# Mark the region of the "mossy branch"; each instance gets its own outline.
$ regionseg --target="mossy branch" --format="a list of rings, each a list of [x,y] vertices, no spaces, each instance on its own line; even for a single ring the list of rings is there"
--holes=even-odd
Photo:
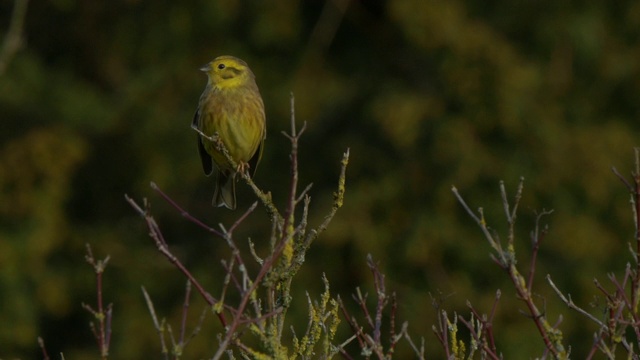
[[[152,188],[184,217],[212,234],[225,240],[231,250],[231,259],[222,262],[225,273],[221,295],[217,298],[211,296],[170,251],[158,225],[150,214],[148,201],[142,207],[126,195],[127,201],[145,220],[158,250],[183,273],[209,304],[226,330],[212,359],[220,359],[232,345],[254,358],[287,358],[288,349],[281,342],[287,310],[292,300],[290,292],[293,277],[298,271],[312,242],[325,230],[344,201],[346,174],[349,156],[348,149],[343,156],[337,189],[331,210],[317,227],[308,229],[308,216],[311,199],[308,194],[311,184],[298,192],[298,142],[305,129],[306,124],[298,131],[296,126],[293,94],[291,100],[291,132],[284,135],[291,143],[290,159],[291,163],[289,190],[284,211],[280,211],[274,204],[270,193],[260,189],[246,171],[239,172],[241,178],[248,184],[264,207],[272,223],[270,253],[265,257],[258,256],[251,243],[251,257],[260,265],[256,275],[251,275],[244,256],[234,242],[233,233],[256,207],[255,203],[227,229],[221,225],[219,230],[207,225],[190,214],[152,183]],[[325,324],[328,314],[337,312],[337,302],[331,311],[328,307],[331,302],[325,295],[321,307],[312,309],[314,313],[325,313],[322,317],[312,316],[314,332],[307,334],[305,347],[297,349],[305,353],[319,341],[318,328],[324,331],[323,349],[336,353],[340,347],[331,344],[337,325],[337,319]],[[233,168],[239,168],[216,133],[209,136],[194,128],[204,140],[213,142],[217,150],[222,153]],[[245,326],[258,338],[265,349],[257,350],[243,343],[238,335]],[[236,305],[225,304],[225,294],[234,287],[240,293],[240,300]],[[294,217],[298,206],[303,206],[300,220]],[[258,293],[261,287],[265,289],[264,297]],[[161,328],[155,320],[157,330]],[[224,314],[230,314],[229,320]]]

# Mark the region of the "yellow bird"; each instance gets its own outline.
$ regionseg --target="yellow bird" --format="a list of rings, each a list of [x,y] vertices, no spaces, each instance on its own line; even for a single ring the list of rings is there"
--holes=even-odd
[[[217,150],[215,144],[198,134],[198,148],[204,172],[207,176],[215,173],[216,185],[212,202],[214,206],[225,206],[230,209],[236,209],[235,183],[237,171],[244,171],[247,167],[254,172],[262,156],[264,141],[266,137],[266,120],[263,101],[256,83],[254,74],[243,60],[232,56],[219,56],[200,69],[208,75],[208,82],[200,98],[198,107],[193,119],[192,126],[208,136],[213,136],[216,132],[238,167],[233,168],[222,153]]]

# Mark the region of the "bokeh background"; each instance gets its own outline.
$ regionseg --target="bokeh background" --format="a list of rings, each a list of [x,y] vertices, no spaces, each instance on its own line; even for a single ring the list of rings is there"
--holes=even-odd
[[[470,300],[479,312],[489,313],[496,289],[503,290],[494,326],[497,344],[508,359],[541,356],[544,347],[505,276],[489,258],[490,247],[454,198],[450,187],[455,184],[474,209],[483,205],[489,222],[504,238],[507,227],[498,193],[501,179],[512,195],[522,175],[526,184],[518,218],[516,248],[522,272],[529,266],[529,232],[533,230],[536,211],[555,209],[542,223],[550,226],[540,252],[534,289],[551,322],[563,315],[561,327],[576,359],[587,355],[596,326],[563,306],[543,279],[547,273],[582,306],[601,317],[604,302],[592,284],[595,277],[605,283],[608,271],[621,276],[626,262],[633,262],[626,245],[633,240],[633,221],[626,190],[609,170],[613,165],[626,175],[633,169],[633,149],[640,135],[640,3],[636,1],[559,2],[555,1],[396,0],[264,1],[219,0],[157,1],[33,0],[27,3],[22,45],[0,76],[0,357],[41,358],[35,337],[42,336],[51,355],[63,352],[68,359],[99,357],[81,302],[95,304],[94,273],[84,260],[85,244],[91,245],[97,257],[111,256],[104,280],[105,301],[114,303],[112,358],[160,358],[160,346],[139,287],[147,287],[159,312],[178,328],[185,279],[154,249],[142,221],[124,200],[125,193],[139,201],[147,197],[171,247],[215,295],[219,291],[223,273],[219,262],[230,255],[223,243],[185,220],[148,187],[151,180],[195,216],[210,224],[230,224],[255,200],[247,187],[239,184],[239,211],[210,207],[214,180],[203,176],[190,123],[206,79],[199,67],[218,55],[231,54],[246,60],[253,70],[265,101],[268,123],[266,150],[254,180],[281,205],[285,202],[289,172],[288,141],[280,132],[289,128],[289,95],[295,93],[297,121],[308,125],[300,145],[300,178],[302,185],[312,182],[311,225],[320,223],[330,205],[343,151],[351,149],[345,206],[311,249],[305,266],[294,281],[296,300],[289,319],[300,334],[306,326],[306,291],[314,298],[322,291],[321,274],[326,273],[334,293],[349,303],[357,285],[371,293],[371,277],[364,261],[370,252],[399,298],[398,321],[408,320],[414,341],[423,335],[430,358],[444,357],[430,328],[436,323],[433,300],[451,313],[469,314],[464,302]],[[201,332],[186,349],[186,358],[204,358],[214,353],[219,324],[209,315]],[[262,209],[251,215],[236,238],[254,240],[264,255],[270,226]],[[0,33],[4,41],[16,1],[0,1]],[[190,323],[193,327],[204,303],[194,295]],[[398,354],[410,359],[407,343],[401,343]],[[346,339],[350,332],[344,322],[339,337]]]

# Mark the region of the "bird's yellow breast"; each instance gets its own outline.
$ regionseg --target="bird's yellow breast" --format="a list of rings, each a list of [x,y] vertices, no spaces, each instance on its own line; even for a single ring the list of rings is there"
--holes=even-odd
[[[232,88],[214,89],[208,98],[204,101],[201,114],[202,118],[201,126],[204,133],[210,136],[217,132],[223,143],[236,163],[247,163],[255,153],[264,137],[265,116],[263,104],[259,95],[252,88],[244,88]],[[207,152],[212,156],[214,161],[221,169],[232,170],[224,156],[215,149],[215,144],[206,141],[204,145]]]

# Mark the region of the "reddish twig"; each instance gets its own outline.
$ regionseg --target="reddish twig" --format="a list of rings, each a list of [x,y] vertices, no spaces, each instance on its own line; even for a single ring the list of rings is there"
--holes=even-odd
[[[518,270],[516,266],[515,247],[515,224],[517,209],[522,196],[524,179],[521,177],[515,196],[513,206],[509,203],[504,183],[500,181],[500,190],[504,209],[509,227],[508,234],[508,245],[506,250],[503,249],[496,234],[493,234],[487,224],[482,208],[478,209],[478,215],[470,209],[456,188],[452,186],[452,191],[460,203],[467,212],[478,224],[489,243],[495,252],[492,257],[498,264],[502,268],[506,271],[516,291],[518,298],[524,302],[527,308],[527,312],[537,328],[548,351],[552,354],[554,358],[565,358],[568,356],[561,341],[562,337],[557,334],[552,334],[552,332],[560,332],[548,324],[545,314],[538,309],[533,299],[531,289],[532,284],[527,282]],[[530,277],[531,280],[535,269],[534,264],[531,264]]]
[[[109,255],[102,260],[96,260],[93,255],[90,245],[86,244],[87,253],[85,259],[94,269],[96,276],[97,310],[83,302],[82,307],[92,314],[97,322],[97,326],[93,320],[90,324],[91,328],[98,345],[100,354],[102,359],[108,358],[111,333],[112,306],[111,302],[105,309],[103,302],[102,275],[109,260]]]
[[[342,313],[346,320],[359,343],[359,347],[362,348],[365,346],[364,340],[362,337],[362,328],[358,324],[356,318],[349,313],[346,308],[342,299],[338,295],[338,302]]]
[[[172,199],[166,194],[153,182],[150,183],[151,188],[155,191],[168,203],[179,211],[182,216],[204,229],[218,236],[219,237],[224,238],[223,234],[214,228],[207,225],[198,219],[194,217],[180,206]]]
[[[378,266],[373,260],[370,254],[367,257],[367,264],[373,276],[375,290],[377,299],[375,309],[375,314],[371,314],[366,304],[367,298],[367,294],[363,295],[359,288],[356,288],[356,293],[351,295],[362,311],[364,320],[371,329],[372,335],[367,334],[362,327],[358,325],[356,318],[350,315],[341,299],[338,299],[341,311],[349,324],[358,342],[363,354],[374,354],[380,359],[390,359],[395,351],[395,347],[398,342],[406,333],[406,325],[403,325],[402,331],[395,333],[395,327],[397,304],[395,292],[391,297],[391,305],[389,321],[390,333],[389,346],[385,352],[381,337],[382,321],[384,310],[389,303],[389,297],[386,293],[386,289],[384,279],[384,274],[381,273]]]
[[[236,220],[232,225],[227,232],[228,236],[230,237],[238,226],[255,210],[258,204],[259,203],[255,202],[245,211],[245,213]]]
[[[150,232],[149,234],[161,254],[165,256],[168,260],[182,272],[198,291],[207,303],[211,306],[215,306],[218,302],[215,298],[211,296],[190,272],[170,250],[154,218],[150,213],[149,204],[145,199],[144,201],[145,207],[144,209],[140,206],[131,198],[127,195],[124,196],[126,200],[145,221]],[[223,313],[221,312],[216,312],[218,317],[223,326],[226,326],[227,322]],[[229,307],[224,307],[227,309],[233,312],[233,309]]]
[[[185,292],[185,296],[183,306],[182,318],[181,325],[180,338],[179,342],[180,344],[184,344],[185,340],[186,324],[189,306],[189,302],[191,293],[191,282],[187,280],[186,285]]]
[[[291,135],[283,131],[282,134],[290,140],[291,145],[290,160],[291,158],[290,173],[291,177],[287,205],[284,217],[283,229],[286,229],[290,223],[293,223],[293,216],[296,205],[298,180],[298,144],[300,137],[306,129],[306,121],[300,131],[297,131],[295,121],[295,99],[292,92],[290,95],[290,117]],[[286,230],[282,232],[284,237],[288,236]]]
[[[546,225],[540,232],[540,222],[543,216],[550,215],[554,210],[547,211],[543,209],[541,213],[537,214],[536,219],[534,231],[531,234],[532,250],[532,254],[530,264],[528,280],[528,289],[529,293],[532,293],[532,287],[534,280],[536,266],[537,262],[537,258],[539,251],[541,243],[548,231],[548,227]]]
[[[298,168],[297,156],[298,150],[298,141],[303,132],[306,125],[299,131],[296,130],[295,119],[295,105],[293,93],[291,96],[291,134],[284,134],[290,140],[291,146],[291,172],[290,189],[288,197],[288,203],[285,215],[283,219],[282,232],[280,239],[276,243],[270,255],[263,262],[258,273],[247,290],[243,295],[241,300],[236,310],[238,314],[244,313],[253,293],[271,271],[287,246],[290,246],[290,242],[301,232],[302,225],[298,227],[293,227],[295,207],[297,198]],[[232,341],[237,328],[242,323],[242,319],[237,315],[226,330],[226,334],[213,358],[218,360]],[[274,310],[273,314],[278,313],[288,306],[286,303],[283,309],[276,309],[272,297],[271,305]],[[278,211],[274,208],[269,211],[275,219],[279,218]],[[253,183],[248,175],[243,174],[243,178],[251,185]],[[277,329],[279,338],[282,331],[282,323],[281,321]],[[260,197],[263,192],[258,190],[255,193]],[[290,258],[286,267],[290,267]],[[267,209],[272,209],[267,204]],[[288,298],[288,295],[282,298]]]
[[[374,280],[374,286],[376,291],[377,299],[377,303],[375,316],[375,320],[374,324],[371,324],[373,328],[373,339],[376,344],[380,344],[381,331],[382,321],[382,311],[386,305],[387,302],[385,285],[384,280],[384,275],[380,272],[377,264],[373,260],[371,254],[368,254],[367,259],[367,264],[369,268],[372,273]],[[362,304],[365,305],[365,309],[367,304]]]
[[[471,322],[466,320],[460,315],[458,315],[458,319],[469,329],[471,335],[480,347],[482,351],[492,359],[500,359],[497,353],[493,332],[493,321],[496,309],[502,293],[498,290],[496,294],[490,315],[488,316],[479,314],[469,301],[467,303],[467,307],[469,308],[476,320],[479,324],[479,332],[477,331],[475,326]]]
[[[46,347],[43,339],[41,338],[43,337],[38,337],[37,339],[38,343],[43,355],[43,360],[50,360],[50,358],[46,349]]]
[[[147,200],[141,206],[125,195],[126,201],[145,219],[150,236],[161,253],[186,276],[189,281],[214,309],[225,329],[225,333],[213,358],[218,360],[233,344],[247,353],[256,353],[253,349],[240,342],[241,326],[255,323],[262,341],[272,341],[281,337],[284,317],[275,315],[283,315],[288,307],[290,299],[289,291],[291,280],[304,260],[304,254],[313,240],[324,230],[343,203],[346,167],[348,163],[349,151],[344,154],[338,186],[331,212],[318,227],[307,232],[308,209],[310,201],[308,194],[311,184],[298,194],[298,142],[305,129],[306,124],[298,131],[295,124],[294,99],[292,94],[291,99],[291,134],[284,134],[291,141],[291,180],[284,217],[282,217],[271,199],[271,194],[261,191],[245,171],[239,174],[253,190],[264,206],[272,221],[271,250],[270,255],[263,259],[257,255],[250,240],[249,247],[252,256],[260,266],[256,275],[250,277],[246,266],[232,236],[234,231],[257,207],[256,202],[227,230],[220,224],[221,231],[212,228],[190,214],[152,183],[152,187],[163,199],[180,212],[183,217],[210,232],[226,240],[232,251],[231,258],[228,262],[222,260],[225,276],[221,297],[218,301],[207,292],[203,288],[170,250],[155,219],[151,216]],[[202,138],[213,142],[218,150],[224,155],[233,167],[235,163],[216,135],[209,136],[194,128]],[[224,305],[224,295],[232,282],[240,294],[240,302],[235,306]],[[259,286],[267,286],[266,314],[261,312],[264,305],[256,295]],[[264,320],[275,317],[275,334],[266,334]],[[297,205],[303,201],[304,205],[300,222],[296,226],[294,216]],[[250,303],[254,305],[255,317],[245,314]],[[222,309],[229,311],[231,319],[225,319]],[[273,351],[280,355],[280,350],[275,344],[271,344]],[[286,249],[286,261],[280,261]],[[183,328],[180,338],[185,338]]]
[[[445,309],[438,312],[438,328],[432,327],[434,333],[441,344],[445,352],[445,358],[447,359],[451,358],[451,351],[449,345],[447,326],[448,320]]]
[[[458,320],[464,324],[468,329],[472,338],[476,341],[482,352],[484,356],[480,356],[484,359],[487,355],[490,359],[499,360],[500,358],[488,345],[486,341],[486,337],[483,333],[487,330],[484,327],[484,322],[482,318],[476,318],[480,325],[480,332],[477,331],[472,322],[473,318],[469,321],[465,320],[462,316],[458,316]]]

